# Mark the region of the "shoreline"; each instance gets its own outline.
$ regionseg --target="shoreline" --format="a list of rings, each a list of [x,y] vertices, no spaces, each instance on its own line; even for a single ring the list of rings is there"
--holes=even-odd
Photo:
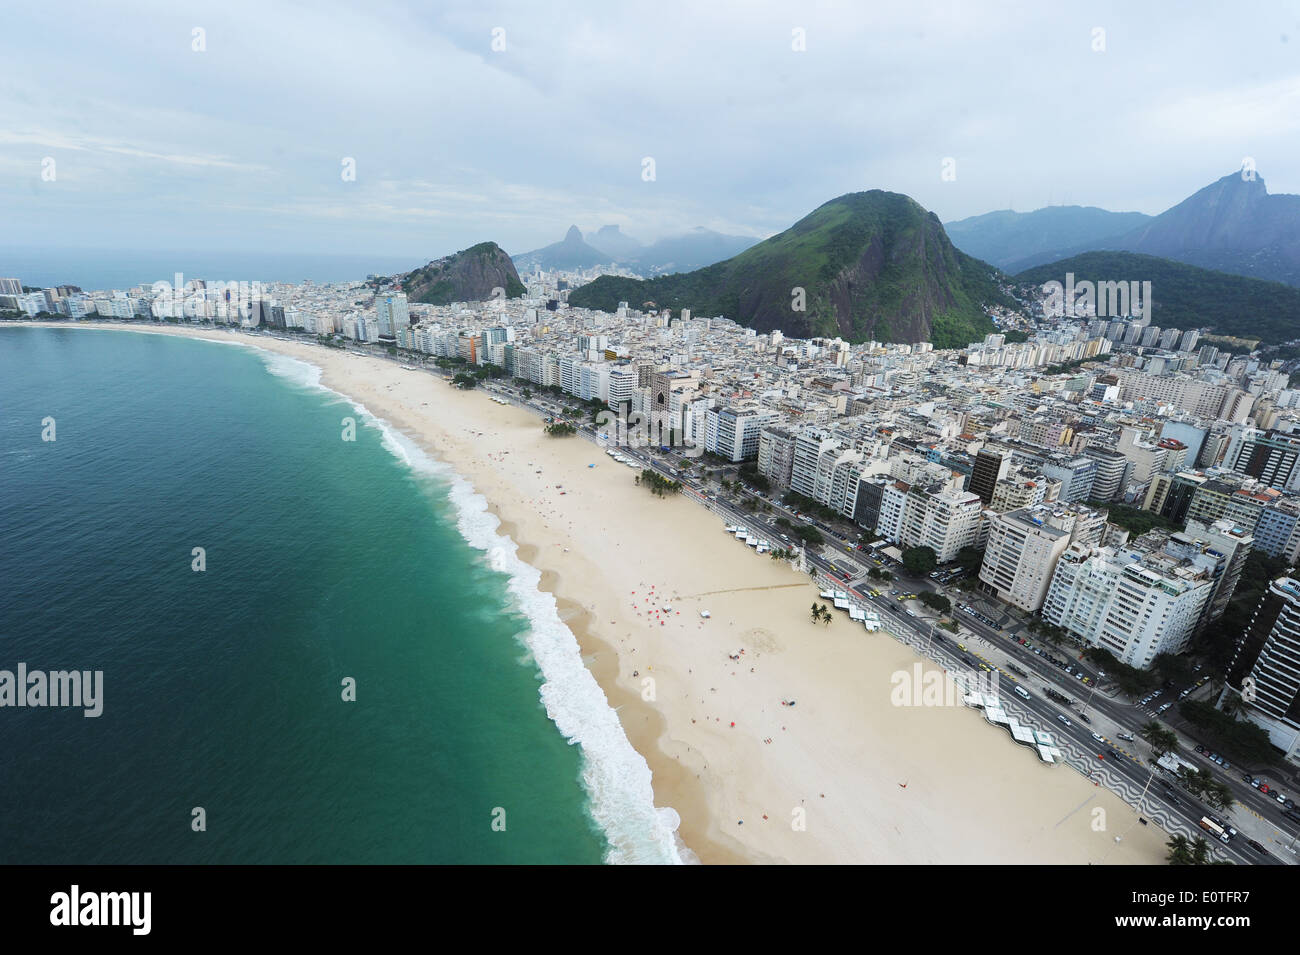
[[[540,573],[539,590],[549,594],[630,743],[651,768],[655,806],[672,808],[681,820],[677,837],[705,864],[776,862],[1163,862],[1163,833],[1135,831],[1121,846],[1086,826],[1085,804],[1128,815],[1113,831],[1129,833],[1136,816],[1120,799],[1070,771],[1046,767],[965,709],[885,707],[889,671],[931,664],[885,634],[880,641],[841,617],[829,628],[808,625],[807,604],[818,592],[808,578],[765,559],[740,554],[715,517],[686,499],[659,500],[610,479],[599,448],[541,437],[541,421],[523,410],[495,405],[473,392],[453,392],[443,380],[386,361],[307,343],[255,338],[222,329],[118,323],[15,322],[20,327],[77,327],[179,335],[262,348],[318,367],[321,384],[388,423],[482,494],[521,559]],[[738,679],[734,661],[737,646],[756,679]],[[643,668],[653,674],[658,695],[645,701]],[[714,608],[708,627],[694,618],[701,607]],[[773,707],[787,697],[800,699],[798,711]],[[799,831],[786,821],[803,811],[809,820]],[[645,602],[645,587],[658,588],[653,611]],[[1040,786],[1028,808],[1024,785]],[[598,521],[596,540],[582,523]],[[659,608],[670,596],[673,617]],[[553,468],[563,481],[549,486]]]

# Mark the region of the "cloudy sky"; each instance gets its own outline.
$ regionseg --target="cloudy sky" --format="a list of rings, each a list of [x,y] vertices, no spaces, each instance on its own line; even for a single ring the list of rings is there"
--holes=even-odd
[[[515,254],[557,240],[571,222],[587,231],[611,222],[643,241],[701,226],[739,234],[770,235],[842,192],[879,188],[908,193],[946,221],[996,209],[1079,203],[1156,214],[1253,157],[1271,192],[1300,192],[1300,2],[1238,8],[1213,4],[919,2],[609,2],[292,3],[228,1],[211,4],[116,2],[7,5],[0,73],[0,203],[7,241],[39,246],[283,250],[433,257],[490,238]],[[343,176],[347,158],[355,160],[355,180]]]

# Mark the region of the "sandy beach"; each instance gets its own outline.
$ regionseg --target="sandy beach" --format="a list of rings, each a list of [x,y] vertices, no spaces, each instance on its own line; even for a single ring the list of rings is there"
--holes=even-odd
[[[685,497],[657,498],[633,482],[636,474],[581,437],[550,438],[537,417],[393,363],[318,346],[217,330],[80,323],[84,327],[244,341],[321,367],[322,384],[360,403],[457,471],[489,501],[525,560],[537,567],[631,741],[653,772],[656,804],[678,811],[684,843],[705,863],[966,863],[1163,864],[1165,835],[1156,825],[1140,826],[1130,806],[1067,766],[1050,767],[970,708],[891,705],[892,675],[922,660],[886,633],[871,634],[839,612],[830,625],[811,623],[808,610],[819,594],[807,577],[734,541],[718,517]]]

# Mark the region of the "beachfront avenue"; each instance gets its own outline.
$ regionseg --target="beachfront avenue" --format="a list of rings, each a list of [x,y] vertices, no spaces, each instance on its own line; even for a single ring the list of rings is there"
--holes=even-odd
[[[1098,742],[1083,724],[1073,721],[1069,728],[1060,723],[1061,711],[1036,695],[1029,701],[1001,693],[1011,705],[1028,713],[1038,724],[1068,741],[1067,762],[1077,771],[1120,795],[1142,814],[1170,831],[1192,836],[1200,834],[1199,821],[1206,811],[1189,798],[1174,798],[1165,787],[1152,785],[1153,774],[1132,758],[1097,760]],[[879,597],[870,602],[872,609],[889,621],[889,631],[919,651],[941,663],[952,673],[969,673],[988,681],[991,673],[1003,677],[1002,666],[986,664],[975,667],[965,661],[977,659],[957,649],[954,642],[937,639],[933,625],[924,626],[919,618],[907,616],[898,605]],[[1054,692],[1074,689],[1059,682],[1059,671],[1011,640],[987,621],[972,617],[961,622],[983,646],[1000,648],[1000,655],[1010,654]],[[724,519],[755,527],[767,536],[779,537],[782,528],[742,504],[747,495],[742,492],[707,494],[697,485],[687,496],[721,515]],[[851,560],[860,552],[847,541],[832,539],[826,547],[844,556],[835,558],[808,548],[804,555],[810,572],[831,583],[842,579],[834,567],[836,559]],[[648,444],[623,450],[625,454],[669,477],[677,477],[671,454]],[[1239,864],[1282,864],[1275,856],[1260,857],[1239,840],[1230,845],[1211,847]],[[528,399],[508,385],[497,385],[497,391],[540,417],[554,409],[541,399]],[[1104,697],[1091,701],[1093,709],[1108,714],[1123,733],[1132,718]],[[927,577],[912,578],[911,586],[920,591],[937,589]],[[599,444],[599,431],[584,427],[579,433]],[[795,516],[771,500],[778,513]],[[854,586],[869,582],[864,573]],[[1014,686],[1017,678],[1005,673]],[[856,588],[850,591],[863,600]],[[947,701],[948,690],[940,698]],[[925,698],[922,682],[922,706]]]

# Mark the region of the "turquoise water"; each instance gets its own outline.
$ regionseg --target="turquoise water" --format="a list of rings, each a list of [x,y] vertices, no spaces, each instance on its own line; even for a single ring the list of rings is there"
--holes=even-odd
[[[159,336],[81,329],[1,328],[0,333],[0,668],[103,670],[104,714],[86,719],[78,709],[0,707],[0,862],[209,863],[595,863],[610,854],[609,828],[593,821],[590,757],[566,740],[539,701],[540,668],[521,642],[531,624],[490,555],[466,542],[452,478],[412,467],[350,404],[316,388],[254,350]],[[344,416],[357,417],[356,441],[341,440]],[[192,808],[206,810],[206,832],[191,831]],[[342,701],[341,680],[356,679],[356,702]],[[206,549],[206,571],[191,569],[194,547]],[[41,441],[46,417],[55,418],[55,441]],[[505,810],[505,832],[492,830],[497,808]]]

